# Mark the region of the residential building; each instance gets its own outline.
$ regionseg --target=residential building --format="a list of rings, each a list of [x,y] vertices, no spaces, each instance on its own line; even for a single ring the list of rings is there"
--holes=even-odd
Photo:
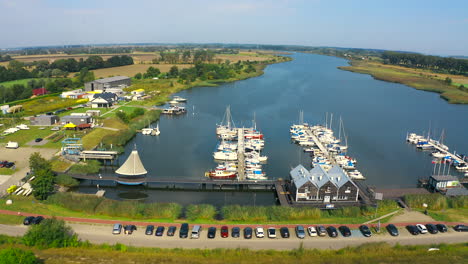
[[[33,89],[32,92],[34,96],[38,96],[47,94],[49,92],[45,89],[47,88],[36,88],[38,89]]]
[[[84,98],[87,94],[85,91],[84,93],[82,89],[77,89],[75,90],[62,92],[61,97],[61,98],[78,99]]]
[[[82,115],[71,115],[63,116],[60,123],[63,125],[65,125],[69,123],[71,123],[77,126],[83,124],[88,124],[92,123],[92,118],[91,116],[84,114],[80,114]]]
[[[123,88],[127,87],[131,85],[131,80],[129,77],[125,76],[115,76],[113,77],[112,77],[101,79],[96,80],[91,82],[85,83],[85,91],[92,91],[99,90],[106,93],[106,89],[113,88]]]
[[[59,122],[59,117],[56,115],[38,115],[40,116],[32,117],[30,119],[30,123],[31,125],[46,126],[50,126],[55,124]]]
[[[93,98],[90,101],[91,107],[94,108],[106,108],[110,107],[118,101],[118,97],[116,94],[112,93],[104,92],[105,93],[94,94]]]

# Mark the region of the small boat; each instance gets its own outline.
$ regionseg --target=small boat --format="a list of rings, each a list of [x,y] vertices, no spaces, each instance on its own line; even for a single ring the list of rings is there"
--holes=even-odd
[[[252,152],[246,153],[245,152],[245,157],[246,155],[247,159],[255,159],[259,161],[260,162],[265,162],[269,159],[268,158],[267,156],[261,156],[259,152],[253,151]]]
[[[461,163],[456,166],[454,167],[459,171],[463,171],[461,172],[468,171],[468,165],[465,163]]]
[[[183,98],[179,96],[174,96],[173,99],[173,101],[180,102],[185,102],[188,100],[185,98]]]
[[[163,109],[162,114],[175,115],[183,114],[187,112],[185,108],[186,107],[172,106],[171,107]]]
[[[151,132],[152,137],[153,136],[157,136],[160,135],[159,124],[157,124],[156,128],[153,128]]]
[[[143,135],[150,135],[153,130],[153,128],[143,128],[141,132]]]
[[[221,151],[222,150],[230,150],[234,151],[237,150],[237,144],[235,143],[233,143],[229,141],[224,141],[224,140],[218,145],[217,149]]]
[[[237,160],[237,154],[238,153],[227,150],[221,150],[223,151],[214,152],[213,157],[217,160]]]
[[[172,105],[176,105],[180,103],[180,102],[173,100],[169,101],[169,104]]]
[[[439,151],[435,151],[431,153],[432,156],[436,158],[443,158],[447,156],[447,154],[448,153]]]
[[[214,169],[216,170],[210,171],[205,173],[205,176],[214,179],[234,179],[237,177],[237,173],[235,172],[219,169]]]

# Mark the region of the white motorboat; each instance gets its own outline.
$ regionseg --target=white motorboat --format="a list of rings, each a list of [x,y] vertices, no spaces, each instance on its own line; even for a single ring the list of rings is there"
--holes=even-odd
[[[153,128],[152,132],[151,130],[151,134],[152,136],[156,136],[160,135],[159,124],[157,124],[156,128]]]
[[[260,162],[265,162],[269,159],[268,158],[267,156],[261,156],[259,152],[253,151],[251,152],[249,152],[244,154],[247,158],[248,159],[255,159],[259,161]]]
[[[231,151],[237,150],[237,145],[238,147],[237,143],[233,143],[229,141],[224,141],[224,140],[218,145],[217,149],[220,150],[233,150]]]
[[[143,128],[141,132],[143,135],[150,135],[153,130],[152,128]]]
[[[236,152],[228,151],[223,150],[223,151],[214,152],[213,157],[217,160],[237,160],[237,154]]]
[[[364,180],[365,178],[362,174],[362,173],[357,170],[352,171],[348,172],[349,177],[353,178],[351,179],[360,180]]]
[[[447,156],[447,154],[448,153],[439,151],[435,151],[431,153],[432,156],[436,158],[443,158]]]
[[[169,101],[169,104],[172,105],[176,105],[180,103],[180,102],[173,100]]]
[[[174,96],[173,99],[173,101],[180,102],[185,102],[188,100],[185,98],[183,98],[179,96]]]

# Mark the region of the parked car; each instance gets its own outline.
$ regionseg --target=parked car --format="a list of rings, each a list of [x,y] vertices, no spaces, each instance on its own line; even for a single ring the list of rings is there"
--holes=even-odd
[[[164,226],[158,226],[155,233],[155,236],[163,236],[163,235],[165,228]]]
[[[263,238],[264,236],[264,231],[263,227],[256,227],[255,232],[257,238]]]
[[[43,221],[41,220],[44,220],[44,217],[40,216],[36,216],[32,221],[31,223],[34,224],[39,224]]]
[[[40,142],[44,139],[40,138],[36,138],[35,140],[36,144],[38,142]]]
[[[152,235],[154,230],[154,226],[153,225],[149,225],[146,227],[145,234],[148,235]]]
[[[208,232],[207,238],[208,237],[210,239],[214,239],[216,235],[216,227],[209,227]]]
[[[443,233],[448,231],[447,226],[443,224],[436,224],[437,229],[441,232]]]
[[[414,235],[418,235],[419,233],[419,232],[418,228],[414,225],[410,225],[406,226],[406,228],[410,234]]]
[[[313,237],[317,236],[318,235],[317,232],[316,228],[312,226],[309,226],[307,229],[310,236]]]
[[[303,226],[299,225],[298,226],[297,225],[295,229],[296,233],[296,236],[301,239],[304,239],[305,237],[305,230]]]
[[[351,236],[351,230],[346,226],[341,226],[338,228],[341,233],[343,237],[347,237]]]
[[[198,239],[200,237],[201,229],[202,229],[200,225],[197,225],[193,226],[191,234],[191,238],[194,239]]]
[[[290,236],[289,229],[286,227],[281,227],[280,230],[280,234],[282,238],[289,238]]]
[[[247,239],[251,239],[252,237],[252,235],[253,231],[251,227],[245,227],[243,231],[244,238]]]
[[[430,224],[426,224],[426,227],[429,233],[433,234],[437,234],[439,230],[438,229],[436,225],[429,223]]]
[[[221,229],[221,237],[223,238],[227,238],[229,235],[229,230],[227,226],[222,226]]]
[[[133,231],[136,231],[137,229],[135,225],[125,225],[124,228],[124,234],[125,234],[129,235],[133,233]]]
[[[464,225],[456,225],[455,227],[454,225],[454,230],[458,232],[467,232],[468,230],[468,226]]]
[[[325,236],[327,235],[327,231],[325,227],[320,225],[316,227],[317,231],[317,232],[319,236]]]
[[[273,227],[269,227],[267,230],[268,237],[271,238],[276,238],[276,229]]]
[[[179,234],[180,239],[181,238],[186,238],[188,237],[189,227],[188,223],[183,223],[181,226]]]
[[[361,225],[359,228],[359,229],[364,236],[367,237],[371,237],[372,233],[369,227],[365,225]]]
[[[25,218],[24,217],[23,224],[26,225],[31,225],[33,220],[35,217],[33,216],[29,216]]]
[[[14,166],[16,164],[13,162],[8,162],[3,166],[6,168],[10,168]]]
[[[328,226],[326,229],[329,236],[334,238],[338,236],[338,233],[336,228],[332,226]]]
[[[117,223],[115,224],[114,224],[112,233],[115,235],[115,234],[119,234],[121,233],[122,225],[118,223]]]
[[[426,227],[424,225],[420,224],[416,224],[416,226],[421,234],[426,234],[428,232]]]
[[[240,228],[238,227],[233,227],[231,231],[231,235],[233,238],[237,238],[240,237]]]
[[[167,235],[168,236],[174,236],[175,233],[177,228],[175,226],[171,226],[168,228]]]
[[[398,236],[399,234],[398,230],[395,225],[391,224],[390,224],[386,226],[387,231],[391,234],[390,235],[394,236]]]

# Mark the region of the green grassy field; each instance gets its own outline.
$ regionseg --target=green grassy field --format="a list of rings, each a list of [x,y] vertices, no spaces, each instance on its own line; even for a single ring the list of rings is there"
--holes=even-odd
[[[33,251],[37,257],[43,260],[45,264],[60,264],[67,263],[88,264],[103,263],[114,264],[155,263],[198,263],[202,264],[257,263],[264,263],[289,264],[294,263],[331,264],[335,263],[386,264],[398,263],[402,264],[465,263],[468,256],[468,243],[454,244],[441,244],[410,246],[392,246],[386,243],[370,243],[338,250],[324,250],[299,248],[292,250],[251,250],[243,248],[231,249],[185,249],[139,248],[117,244],[112,246],[108,245],[90,245],[73,248],[59,248],[41,249],[22,246],[15,238],[3,237],[4,241],[0,248],[14,247]],[[429,247],[439,248],[439,250],[428,252]]]
[[[5,138],[0,139],[0,143],[6,143],[9,141],[18,142],[20,146],[27,146],[26,143],[28,143],[32,141],[37,138],[44,138],[50,135],[55,132],[50,130],[50,127],[46,127],[42,130],[39,126],[30,126],[30,130],[20,130],[12,134],[10,134],[3,137]]]
[[[0,168],[0,175],[11,175],[17,170],[15,170],[11,168]]]
[[[440,74],[438,75],[406,68],[388,65],[385,65],[380,63],[361,61],[352,61],[351,66],[337,67],[343,70],[360,73],[368,74],[379,80],[404,84],[417,89],[427,91],[439,93],[441,97],[448,101],[449,103],[458,104],[468,104],[468,92],[462,91],[455,86],[446,84],[441,78]],[[459,76],[452,77],[453,78],[463,78]],[[465,79],[459,81],[465,83]]]

